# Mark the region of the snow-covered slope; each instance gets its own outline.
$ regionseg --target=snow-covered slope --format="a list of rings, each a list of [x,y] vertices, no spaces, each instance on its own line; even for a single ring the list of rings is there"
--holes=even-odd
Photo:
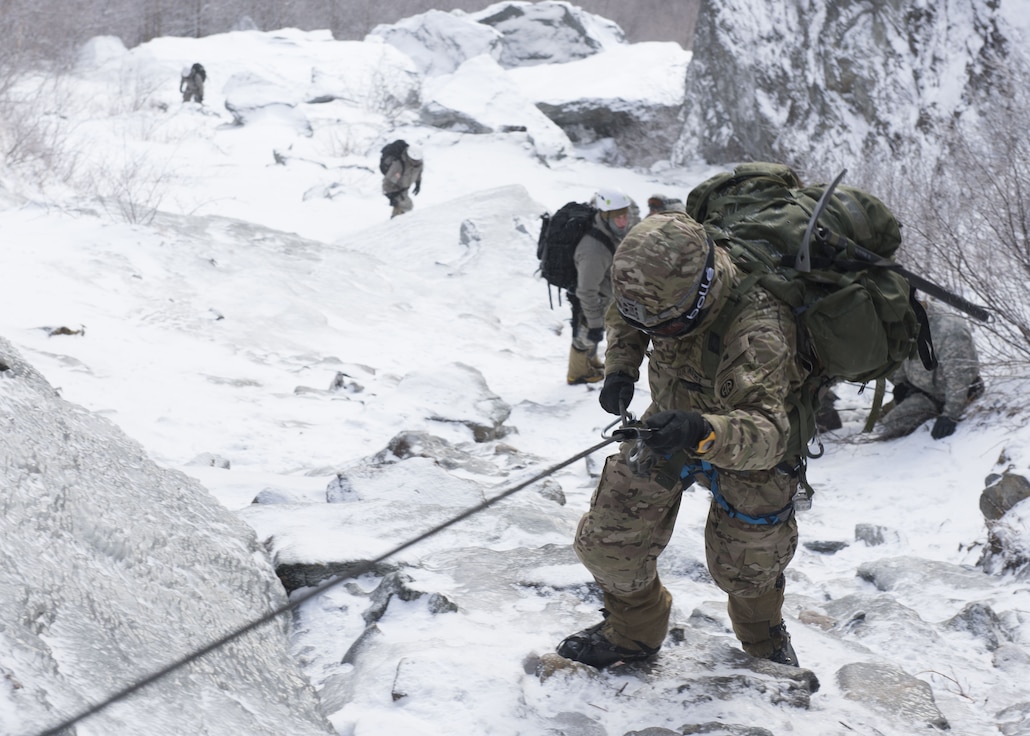
[[[677,532],[661,561],[661,574],[675,596],[675,631],[651,670],[603,674],[553,668],[549,653],[564,635],[595,621],[600,600],[569,546],[608,447],[374,566],[374,572],[348,580],[346,572],[601,442],[610,418],[596,404],[596,390],[563,381],[568,348],[567,306],[551,311],[543,283],[534,276],[537,216],[600,186],[618,185],[642,203],[651,192],[682,196],[713,167],[622,169],[602,165],[595,147],[548,148],[527,132],[497,130],[478,134],[428,127],[419,121],[426,89],[452,84],[448,94],[484,120],[508,101],[485,99],[481,88],[460,99],[460,81],[487,66],[506,80],[528,71],[475,63],[428,79],[408,57],[382,41],[338,44],[322,33],[238,33],[208,39],[163,39],[130,51],[98,42],[106,52],[79,66],[66,107],[84,171],[93,171],[103,203],[82,191],[41,193],[7,173],[0,194],[0,333],[21,355],[1,374],[5,556],[40,568],[35,579],[6,564],[0,716],[4,731],[28,736],[207,640],[193,626],[200,619],[213,640],[232,622],[206,620],[202,601],[232,599],[226,606],[242,624],[277,604],[272,567],[289,590],[327,580],[341,581],[292,617],[78,725],[79,734],[275,732],[260,711],[238,712],[264,686],[270,718],[301,711],[316,733],[319,714],[281,658],[282,624],[290,624],[293,654],[338,734],[576,734],[622,736],[628,732],[900,736],[948,723],[954,734],[1027,731],[1030,706],[1023,686],[1030,672],[1026,573],[987,573],[977,566],[987,537],[978,502],[986,475],[1008,469],[1026,473],[1030,441],[1018,387],[994,386],[951,438],[934,442],[926,429],[890,444],[866,444],[857,439],[869,395],[841,387],[845,428],[825,438],[826,456],[811,463],[816,505],[799,520],[803,544],[790,568],[785,612],[802,663],[812,675],[744,658],[728,628],[723,599],[705,571],[702,528],[709,499],[699,490],[685,493]],[[391,221],[380,193],[377,147],[396,136],[420,143],[427,154],[423,189],[412,213]],[[178,102],[178,69],[199,59],[208,68],[209,88],[204,107]],[[78,653],[107,676],[85,683],[82,671],[55,673],[25,628],[54,651]],[[125,558],[165,561],[167,576],[124,574],[110,550],[117,540]],[[555,67],[555,80],[575,64],[601,63],[608,52]],[[138,97],[122,79],[160,80]],[[89,605],[88,589],[109,594],[110,609]],[[127,223],[122,202],[150,205]],[[84,495],[70,482],[79,473],[95,479]],[[622,75],[627,57],[613,52],[611,73]],[[66,429],[81,460],[62,454]],[[176,687],[196,696],[188,715]],[[82,569],[83,581],[64,582],[65,570]],[[33,368],[64,398],[49,396]]]

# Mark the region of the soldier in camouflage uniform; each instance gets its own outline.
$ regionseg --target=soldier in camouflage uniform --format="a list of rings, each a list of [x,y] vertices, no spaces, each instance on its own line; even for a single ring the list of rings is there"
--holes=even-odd
[[[424,166],[422,148],[413,145],[406,147],[404,151],[399,157],[394,159],[384,175],[382,183],[382,191],[392,206],[391,219],[413,210],[413,202],[409,195],[409,188],[413,187],[412,194],[418,195],[421,187],[421,182]]]
[[[204,91],[204,85],[206,81],[206,71],[200,63],[194,63],[189,70],[184,70],[181,76],[180,87],[180,91],[183,95],[183,102],[187,102],[193,100],[199,103],[203,103]]]
[[[591,504],[576,530],[575,550],[604,593],[604,620],[563,640],[558,654],[597,667],[656,654],[667,633],[672,598],[658,577],[656,560],[671,539],[683,489],[697,480],[714,493],[704,532],[708,567],[717,585],[728,594],[728,612],[736,635],[750,655],[796,666],[797,660],[781,617],[786,570],[799,542],[792,501],[798,485],[799,458],[785,456],[790,427],[788,397],[806,377],[796,357],[795,321],[789,308],[759,287],[743,293],[745,305],[726,331],[714,384],[702,373],[702,358],[714,320],[741,275],[726,253],[715,247],[701,226],[684,213],[652,214],[632,230],[617,249],[611,269],[615,301],[607,316],[606,380],[599,399],[605,411],[621,415],[629,404],[649,347],[649,380],[652,402],[641,418],[651,432],[642,446],[629,442],[607,460]]]
[[[979,360],[969,325],[964,319],[943,311],[934,304],[926,304],[931,334],[939,364],[935,370],[927,370],[918,357],[907,359],[891,378],[894,388],[893,404],[881,419],[877,432],[877,439],[890,439],[909,434],[929,419],[936,419],[930,433],[935,441],[953,434],[966,406],[983,393],[983,383],[979,374]]]

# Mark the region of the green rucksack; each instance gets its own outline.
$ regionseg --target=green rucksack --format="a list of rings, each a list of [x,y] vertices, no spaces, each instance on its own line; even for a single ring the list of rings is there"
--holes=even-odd
[[[918,353],[929,369],[936,365],[926,315],[905,275],[882,265],[892,260],[901,243],[900,224],[882,201],[864,191],[835,184],[805,187],[791,168],[775,163],[749,163],[709,179],[688,193],[686,212],[701,224],[717,245],[725,249],[745,275],[714,324],[704,360],[704,373],[713,383],[721,354],[721,338],[738,312],[742,295],[758,284],[791,307],[797,320],[799,357],[810,374],[796,396],[792,396],[791,433],[787,456],[816,457],[808,445],[814,436],[819,393],[837,381],[867,382],[888,377],[907,359]]]

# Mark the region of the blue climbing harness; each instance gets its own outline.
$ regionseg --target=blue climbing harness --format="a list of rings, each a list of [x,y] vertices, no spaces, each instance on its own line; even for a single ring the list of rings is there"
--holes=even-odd
[[[794,512],[794,503],[790,502],[777,512],[755,516],[750,516],[739,511],[727,502],[719,490],[718,477],[718,470],[707,461],[702,460],[698,462],[684,465],[680,474],[681,479],[686,480],[702,475],[708,480],[709,488],[717,504],[726,511],[729,517],[754,525],[771,525],[787,521]]]

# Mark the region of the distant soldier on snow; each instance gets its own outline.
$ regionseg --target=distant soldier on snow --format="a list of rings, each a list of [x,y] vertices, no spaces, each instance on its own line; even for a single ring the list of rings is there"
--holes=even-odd
[[[180,87],[180,91],[183,95],[183,103],[192,100],[202,104],[204,93],[204,84],[206,80],[206,72],[203,66],[199,63],[194,63],[189,70],[184,70],[181,76]]]
[[[420,147],[413,145],[405,145],[402,152],[392,158],[383,172],[382,190],[392,206],[391,218],[408,212],[413,209],[413,203],[408,193],[409,188],[413,186],[412,194],[417,195],[420,191],[423,168],[423,154]]]
[[[892,403],[888,406],[877,430],[877,439],[891,439],[909,434],[929,419],[936,419],[930,433],[935,440],[952,435],[966,406],[983,394],[984,386],[979,371],[979,360],[969,324],[964,318],[942,311],[933,302],[926,304],[931,334],[939,364],[935,370],[926,370],[919,358],[912,358],[904,362],[890,379],[894,386]]]

